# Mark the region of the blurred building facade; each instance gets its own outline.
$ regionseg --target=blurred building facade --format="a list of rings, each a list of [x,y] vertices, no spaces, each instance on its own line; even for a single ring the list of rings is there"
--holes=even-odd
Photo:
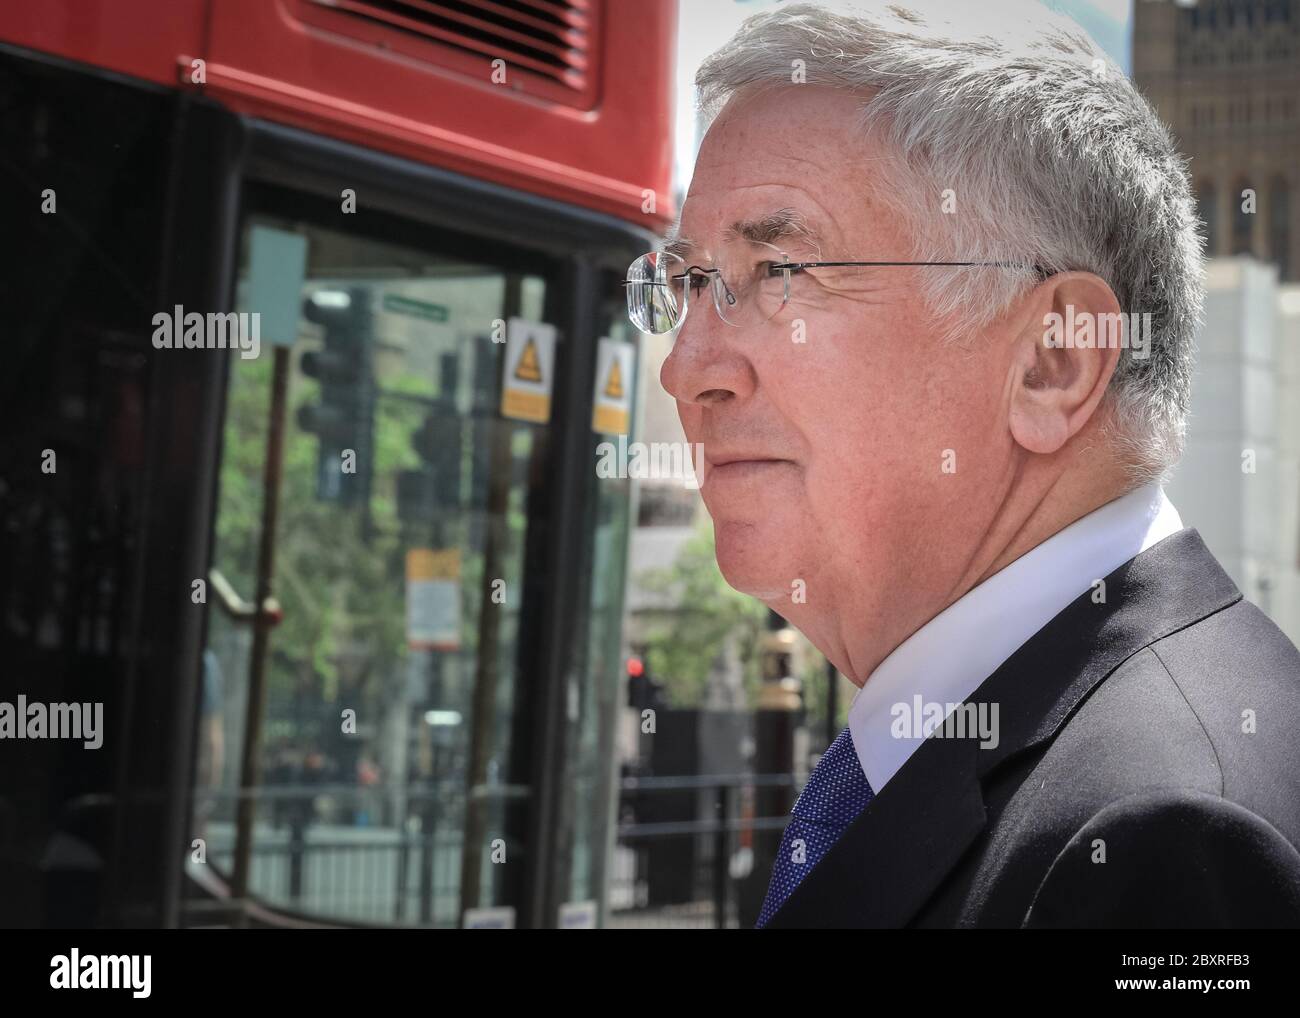
[[[1196,527],[1247,598],[1258,604],[1294,642],[1300,643],[1300,285],[1278,283],[1276,268],[1245,256],[1212,260],[1208,265],[1205,320],[1197,339],[1198,349],[1186,452],[1166,490],[1187,526]]]
[[[1135,0],[1132,61],[1133,79],[1177,136],[1182,151],[1189,157],[1202,218],[1206,225],[1208,257],[1248,253],[1277,264],[1282,281],[1300,281],[1300,202],[1297,198],[1300,170],[1300,2],[1293,0]]]
[[[1186,452],[1167,488],[1187,525],[1197,527],[1245,595],[1263,608],[1293,640],[1300,640],[1300,386],[1296,347],[1300,334],[1300,270],[1300,1],[1283,0],[1135,0],[1133,22],[1132,66],[1134,80],[1169,126],[1188,160],[1206,240],[1207,298],[1198,346]]]

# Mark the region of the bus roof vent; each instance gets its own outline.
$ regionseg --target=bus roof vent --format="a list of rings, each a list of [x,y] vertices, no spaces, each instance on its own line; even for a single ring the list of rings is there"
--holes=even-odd
[[[600,0],[311,0],[312,4],[357,18],[358,37],[457,71],[482,74],[483,80],[491,80],[494,59],[504,60],[505,82],[523,91],[586,108],[592,106],[593,6]],[[435,44],[442,52],[436,56],[427,44]]]

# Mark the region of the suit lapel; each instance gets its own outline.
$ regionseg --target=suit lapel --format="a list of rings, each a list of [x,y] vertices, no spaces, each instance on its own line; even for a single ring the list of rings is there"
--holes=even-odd
[[[978,772],[982,780],[1010,757],[1050,741],[1091,691],[1122,663],[1143,648],[1240,600],[1242,595],[1194,530],[1184,529],[1162,541],[1104,577],[1104,601],[1094,602],[1092,590],[1079,597],[1028,641],[974,693],[973,700],[1000,704],[1000,745],[979,753]]]
[[[983,787],[996,767],[1014,756],[1050,741],[1087,695],[1122,662],[1146,646],[1239,600],[1242,596],[1194,531],[1183,529],[1106,576],[1104,602],[1094,602],[1092,590],[1078,598],[1021,647],[973,693],[967,702],[999,705],[998,745],[984,750],[975,739],[927,738],[797,887],[765,928],[902,927],[912,918],[986,827]]]

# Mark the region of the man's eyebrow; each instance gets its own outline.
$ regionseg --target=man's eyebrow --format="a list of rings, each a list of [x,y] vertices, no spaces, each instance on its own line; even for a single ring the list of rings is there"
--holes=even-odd
[[[772,244],[784,238],[797,237],[806,241],[818,251],[821,247],[821,237],[800,212],[793,208],[783,208],[752,219],[735,221],[724,232],[724,240],[729,243],[738,240],[754,243]],[[678,226],[673,226],[661,249],[686,261],[697,246],[694,241],[681,235]]]
[[[725,232],[727,242],[739,239],[755,243],[771,244],[785,238],[796,237],[805,240],[815,247],[820,248],[820,238],[801,213],[793,208],[784,208],[754,219],[734,222]]]
[[[683,236],[682,237],[675,227],[664,242],[662,250],[685,260],[695,246],[694,242]]]

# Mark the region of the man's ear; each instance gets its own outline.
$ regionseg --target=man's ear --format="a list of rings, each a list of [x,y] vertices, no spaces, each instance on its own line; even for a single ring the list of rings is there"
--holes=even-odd
[[[1097,275],[1081,272],[1068,272],[1051,276],[1027,295],[1028,317],[1016,336],[1011,368],[1009,422],[1013,439],[1029,453],[1055,454],[1089,421],[1100,402],[1118,363],[1123,325],[1117,299],[1108,285]]]

